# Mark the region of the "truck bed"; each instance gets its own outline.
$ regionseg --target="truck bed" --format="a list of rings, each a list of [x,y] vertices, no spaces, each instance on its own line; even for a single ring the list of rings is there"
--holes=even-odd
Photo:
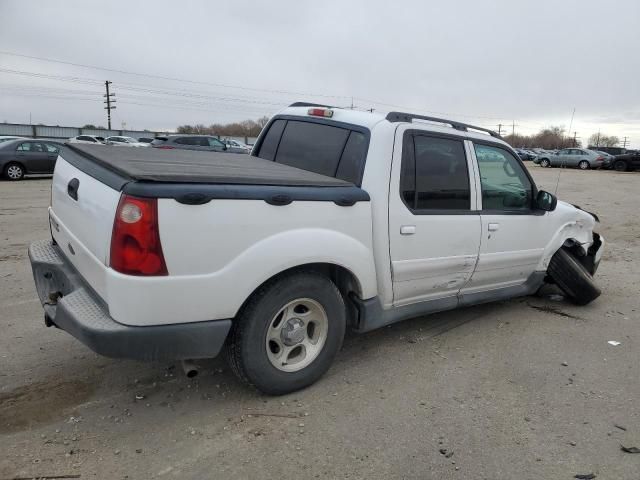
[[[350,186],[354,185],[342,180],[244,154],[212,152],[203,152],[175,149],[140,148],[74,144],[67,144],[64,159],[73,164],[91,161],[120,176],[131,181],[209,184],[228,184],[323,187]]]

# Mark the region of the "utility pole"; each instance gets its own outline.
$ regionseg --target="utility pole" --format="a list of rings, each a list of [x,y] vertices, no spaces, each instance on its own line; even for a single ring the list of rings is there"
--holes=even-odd
[[[598,131],[596,143],[596,147],[599,147],[600,135],[600,128]]]
[[[503,124],[500,123],[496,126],[498,126],[498,135],[501,136],[501,131]]]
[[[577,142],[578,136],[577,138],[577,133],[578,132],[574,131],[573,141],[572,145],[573,147],[577,147]]]
[[[516,125],[515,123],[515,119],[512,123],[512,137],[516,136],[515,135],[515,127],[519,125]]]
[[[627,144],[628,140],[628,137],[625,136],[623,140],[623,149],[626,149]]]
[[[103,108],[107,110],[108,129],[111,130],[111,110],[116,109],[116,106],[111,104],[116,103],[116,99],[110,97],[115,97],[115,93],[110,93],[109,86],[112,82],[107,80],[105,82],[106,94],[102,96],[107,98],[103,103],[106,103],[106,107]]]

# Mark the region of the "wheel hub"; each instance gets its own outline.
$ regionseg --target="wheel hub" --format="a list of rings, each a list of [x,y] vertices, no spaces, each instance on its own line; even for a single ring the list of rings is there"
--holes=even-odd
[[[285,345],[290,346],[296,345],[303,342],[306,335],[304,322],[298,318],[291,318],[285,322],[281,330],[281,337],[282,341]]]

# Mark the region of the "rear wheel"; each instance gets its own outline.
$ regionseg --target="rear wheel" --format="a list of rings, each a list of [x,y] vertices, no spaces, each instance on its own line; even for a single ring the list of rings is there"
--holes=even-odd
[[[578,167],[583,170],[586,170],[590,168],[590,164],[587,160],[583,160],[579,162]]]
[[[229,364],[239,378],[268,394],[279,395],[296,391],[315,382],[327,371],[341,346],[346,328],[346,308],[341,294],[331,280],[323,275],[313,272],[302,272],[289,275],[267,283],[253,295],[235,320],[227,352]]]
[[[551,277],[572,302],[578,305],[585,305],[591,302],[601,294],[601,290],[596,284],[592,276],[584,265],[571,253],[562,247],[554,255],[551,259],[548,269],[548,273]]]
[[[545,158],[540,161],[540,166],[544,167],[546,167],[544,168],[552,166],[549,160]]]
[[[614,168],[616,171],[623,172],[627,170],[627,165],[625,161],[623,160],[616,160],[614,164]]]
[[[4,175],[8,180],[17,181],[23,179],[24,175],[24,168],[20,164],[16,163],[11,163],[6,166],[4,171]]]

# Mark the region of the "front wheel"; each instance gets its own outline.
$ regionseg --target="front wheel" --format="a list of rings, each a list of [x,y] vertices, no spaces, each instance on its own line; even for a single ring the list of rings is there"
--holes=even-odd
[[[550,167],[551,165],[550,161],[547,159],[542,159],[540,162],[540,166],[545,167]]]
[[[590,164],[587,160],[583,160],[579,162],[578,167],[583,170],[586,170],[590,168]]]
[[[22,180],[24,176],[24,171],[23,167],[19,164],[15,163],[11,163],[6,166],[4,171],[4,175],[8,180],[15,181]]]
[[[239,378],[267,394],[278,395],[289,393],[310,385],[319,379],[329,368],[342,344],[346,328],[346,309],[342,296],[333,282],[322,274],[309,271],[289,275],[267,283],[254,293],[234,322],[227,351],[227,358],[232,369]]]

